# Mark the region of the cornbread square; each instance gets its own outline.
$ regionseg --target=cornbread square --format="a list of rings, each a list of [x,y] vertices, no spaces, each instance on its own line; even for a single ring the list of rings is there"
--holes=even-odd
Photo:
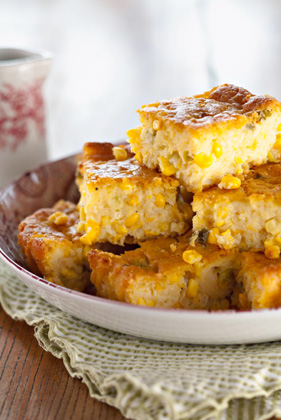
[[[159,168],[163,174],[175,176],[190,192],[199,192],[211,185],[217,185],[226,174],[240,174],[254,165],[260,165],[270,161],[280,160],[281,137],[281,103],[269,96],[257,96],[242,88],[228,84],[216,87],[201,95],[165,100],[144,106],[139,111],[142,127],[128,131],[129,142],[137,160],[151,169]]]
[[[260,249],[265,249],[269,257],[275,257],[270,255],[272,250],[277,258],[281,244],[281,164],[267,164],[253,168],[241,181],[241,187],[229,190],[217,187],[213,187],[206,191],[194,195],[192,206],[193,210],[196,214],[193,219],[193,228],[197,233],[202,229],[209,229],[209,234],[208,241],[213,244],[216,244],[223,248],[228,249],[236,246],[243,250],[248,250],[253,248]]]
[[[281,306],[281,258],[271,260],[265,257],[262,252],[244,252],[242,255],[242,263],[241,268],[238,274],[237,280],[243,288],[239,294],[238,305],[240,309],[253,309],[276,308]]]
[[[80,204],[80,218],[79,231],[84,233],[80,240],[89,245],[95,242],[109,242],[114,244],[135,243],[159,236],[182,234],[188,229],[192,216],[191,206],[180,197],[179,182],[173,178],[165,176],[138,164],[135,159],[129,156],[121,160],[111,158],[97,161],[95,154],[100,144],[93,143],[84,145],[84,154],[79,166],[79,179],[78,184],[81,195]],[[114,154],[116,149],[108,143],[107,147],[112,149]],[[95,151],[94,155],[90,153],[91,148]]]
[[[22,253],[27,265],[34,274],[41,275],[47,280],[59,285],[83,292],[90,283],[90,271],[87,256],[90,247],[83,244],[79,239],[81,234],[77,233],[75,226],[79,221],[79,212],[76,205],[70,202],[61,200],[52,208],[40,209],[33,214],[22,221],[19,226],[19,231],[18,240]],[[107,251],[116,252],[121,252],[120,248],[109,244],[95,244],[95,246]]]
[[[121,256],[96,250],[91,250],[88,255],[92,270],[91,279],[97,290],[97,294],[102,297],[138,305],[152,306],[164,308],[199,309],[228,309],[231,305],[231,298],[234,287],[236,273],[238,266],[239,254],[238,250],[224,251],[213,245],[206,246],[198,244],[195,249],[188,245],[188,238],[183,238],[178,241],[172,238],[162,238],[142,243],[139,249],[126,252]]]

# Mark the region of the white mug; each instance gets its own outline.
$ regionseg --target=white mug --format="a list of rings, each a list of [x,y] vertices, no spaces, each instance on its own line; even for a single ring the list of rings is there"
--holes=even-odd
[[[45,123],[45,108],[42,88],[47,75],[52,57],[49,52],[38,50],[27,50],[12,48],[0,48],[0,187],[4,186],[14,178],[20,175],[26,170],[30,169],[39,165],[47,160],[46,132]]]

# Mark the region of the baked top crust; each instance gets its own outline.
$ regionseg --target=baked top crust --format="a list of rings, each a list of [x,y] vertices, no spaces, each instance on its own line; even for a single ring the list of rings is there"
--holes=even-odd
[[[120,182],[125,178],[135,183],[139,183],[144,185],[149,184],[154,180],[155,182],[160,184],[164,181],[165,183],[175,187],[179,185],[178,181],[141,165],[134,159],[133,154],[129,150],[129,145],[124,146],[128,157],[126,160],[119,161],[114,158],[113,151],[114,145],[109,143],[99,144],[101,143],[87,143],[84,147],[82,160],[79,165],[79,171],[87,183],[106,182],[106,184]]]
[[[182,128],[193,130],[208,128],[214,125],[229,123],[236,125],[240,121],[242,126],[250,118],[253,123],[268,116],[268,112],[274,111],[277,108],[281,109],[281,103],[272,97],[267,95],[254,95],[244,88],[229,84],[224,84],[202,94],[191,97],[181,97],[157,102],[144,106],[138,111],[142,117],[150,117],[154,119],[158,119]]]
[[[232,255],[238,255],[238,249],[227,250],[221,249],[215,245],[209,244],[205,245],[197,243],[195,248],[189,244],[189,240],[191,232],[187,234],[174,238],[160,238],[153,240],[146,241],[141,243],[139,248],[126,252],[120,256],[114,256],[111,254],[103,254],[104,258],[104,267],[107,268],[106,260],[110,259],[112,264],[118,266],[124,266],[125,270],[123,273],[124,275],[128,270],[136,275],[161,274],[165,275],[174,274],[182,272],[198,272],[199,267],[212,265],[221,262],[222,258]],[[202,256],[202,260],[194,265],[186,263],[183,258],[183,252],[187,250],[195,251]],[[90,262],[94,260],[94,256],[99,254],[102,255],[99,251],[92,250],[88,255]]]
[[[263,252],[255,252],[251,251],[242,253],[243,269],[246,273],[247,272],[253,276],[261,276],[270,277],[275,275],[281,277],[281,258],[273,259],[266,258]]]
[[[243,200],[251,196],[255,196],[259,201],[261,197],[265,200],[273,200],[281,203],[281,164],[277,163],[271,163],[253,167],[248,173],[243,176],[240,176],[241,181],[241,185],[239,188],[231,190],[222,189],[216,186],[212,187],[205,191],[195,194],[195,201],[198,202],[201,200],[210,200],[227,199],[233,201]]]
[[[76,232],[75,224],[79,222],[79,212],[76,204],[62,200],[61,200],[52,208],[44,208],[37,211],[22,221],[19,226],[19,240],[21,246],[30,246],[30,238],[34,237],[35,238],[44,237],[49,239],[60,240],[78,241],[81,235]],[[62,212],[67,215],[67,221],[63,224],[57,224],[48,218],[56,212]]]

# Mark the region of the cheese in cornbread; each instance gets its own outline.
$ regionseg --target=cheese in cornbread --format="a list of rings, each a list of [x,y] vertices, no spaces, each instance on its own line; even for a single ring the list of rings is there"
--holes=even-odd
[[[27,265],[35,274],[41,275],[47,280],[62,286],[79,291],[83,291],[90,284],[90,271],[87,256],[90,247],[83,244],[80,240],[81,234],[77,233],[75,225],[79,222],[79,212],[76,205],[70,202],[61,200],[52,208],[41,209],[25,219],[20,223],[18,239],[21,250]],[[108,244],[95,244],[95,246],[104,250],[114,252],[122,252],[122,248]]]
[[[184,233],[188,228],[191,221],[192,213],[190,205],[183,200],[180,195],[178,181],[155,171],[139,165],[133,157],[128,156],[126,150],[114,147],[110,143],[101,145],[103,149],[108,148],[107,153],[99,153],[99,143],[87,143],[84,147],[83,157],[79,165],[77,180],[81,196],[79,204],[81,221],[78,227],[79,232],[84,233],[80,239],[84,244],[89,245],[95,242],[109,242],[114,244],[135,243],[159,236],[171,236]],[[101,154],[102,160],[97,159]]]
[[[159,168],[163,174],[173,176],[179,180],[190,192],[199,192],[211,185],[218,185],[226,174],[240,174],[252,166],[279,160],[281,148],[281,103],[269,96],[257,96],[242,88],[232,85],[226,84],[216,87],[201,95],[165,100],[144,106],[139,111],[142,126],[128,131],[129,142],[137,160],[151,169]]]
[[[265,249],[266,256],[270,258],[275,258],[279,257],[281,245],[281,164],[265,164],[252,169],[242,178],[240,187],[233,189],[226,189],[222,186],[217,187],[213,187],[203,192],[195,194],[192,205],[196,214],[193,219],[193,230],[198,233],[202,229],[208,229],[209,233],[208,242],[219,246],[226,249],[234,247],[238,247],[243,250],[247,250],[252,248],[261,249]]]
[[[239,254],[238,250],[225,251],[213,245],[203,245],[198,243],[196,248],[189,246],[188,239],[185,235],[178,240],[171,238],[162,238],[144,242],[138,249],[126,252],[120,256],[96,250],[91,250],[88,255],[92,270],[91,279],[96,288],[98,296],[133,304],[166,308],[205,309],[228,309],[231,305],[232,292],[234,288],[235,277],[239,262]]]
[[[244,252],[242,255],[242,263],[241,268],[238,274],[237,280],[242,287],[238,300],[238,305],[240,309],[253,309],[276,308],[281,306],[281,258],[273,260],[266,258],[262,252]]]

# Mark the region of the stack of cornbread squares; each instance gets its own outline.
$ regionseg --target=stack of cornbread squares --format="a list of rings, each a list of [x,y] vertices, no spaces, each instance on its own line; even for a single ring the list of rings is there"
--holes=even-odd
[[[201,95],[161,101],[143,107],[139,110],[141,126],[128,132],[130,146],[114,146],[108,143],[86,143],[79,162],[76,178],[81,197],[78,205],[61,201],[51,209],[42,209],[23,221],[19,228],[19,243],[28,266],[51,281],[81,291],[86,289],[89,276],[98,296],[133,304],[168,308],[217,310],[234,309],[242,310],[280,307],[281,303],[281,134],[281,103],[269,96],[256,96],[242,88],[225,84]]]

